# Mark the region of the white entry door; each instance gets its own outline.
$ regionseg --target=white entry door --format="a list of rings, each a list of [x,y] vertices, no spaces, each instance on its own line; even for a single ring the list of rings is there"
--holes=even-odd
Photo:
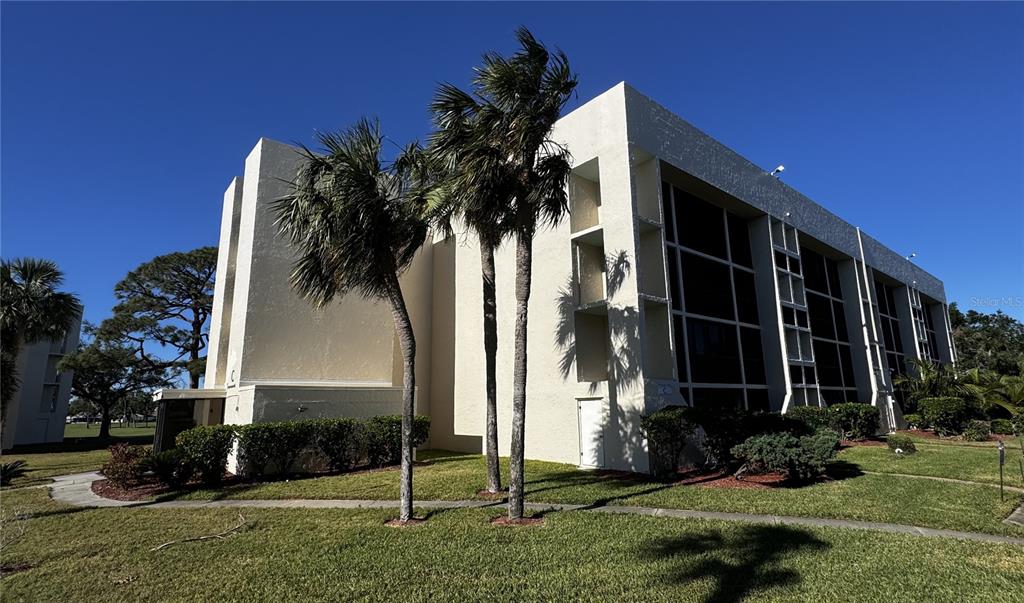
[[[580,442],[580,455],[579,466],[587,468],[603,468],[605,464],[604,429],[606,422],[606,414],[604,410],[604,400],[600,398],[578,399],[579,432]]]

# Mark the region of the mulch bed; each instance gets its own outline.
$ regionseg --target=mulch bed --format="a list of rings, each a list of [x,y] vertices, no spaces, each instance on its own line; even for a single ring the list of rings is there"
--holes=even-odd
[[[710,472],[704,472],[696,470],[690,470],[681,474],[681,479],[673,482],[672,486],[685,485],[690,485],[711,488],[756,489],[769,489],[788,486],[788,479],[786,475],[774,473],[761,475],[747,474],[738,479],[732,474],[722,470]]]
[[[92,491],[99,496],[104,498],[121,501],[136,501],[147,500],[168,491],[165,486],[155,481],[142,483],[127,489],[116,486],[104,478],[93,482],[91,486]]]
[[[533,527],[542,526],[545,520],[541,517],[526,517],[514,520],[510,519],[506,516],[500,516],[494,518],[490,521],[491,525],[506,526],[514,526]]]

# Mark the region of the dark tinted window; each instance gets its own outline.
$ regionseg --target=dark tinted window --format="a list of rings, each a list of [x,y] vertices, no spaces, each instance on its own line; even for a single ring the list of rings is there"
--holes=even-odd
[[[743,389],[715,388],[694,388],[693,393],[693,406],[703,408],[743,408]]]
[[[821,292],[827,292],[827,278],[824,265],[824,258],[819,254],[806,248],[801,248],[801,255],[803,259],[805,286],[808,289]]]
[[[686,350],[685,339],[683,329],[683,321],[681,315],[672,314],[673,324],[673,337],[675,345],[675,353],[677,365],[678,379],[681,382],[687,382]]]
[[[691,313],[727,319],[734,319],[730,270],[727,265],[689,253],[682,252],[682,261],[685,310]]]
[[[765,384],[765,366],[762,347],[760,329],[741,327],[740,330],[745,379],[747,384]]]
[[[804,383],[803,371],[803,367],[799,365],[790,365],[789,368],[790,372],[790,376],[792,383],[800,385]]]
[[[855,379],[850,346],[846,345],[839,345],[838,348],[840,360],[840,364],[843,372],[844,385],[851,387],[856,386],[856,381]]]
[[[796,324],[795,317],[794,309],[787,306],[782,306],[782,315],[784,324],[794,325]]]
[[[830,293],[833,297],[840,298],[842,297],[842,291],[839,278],[838,265],[835,261],[829,258],[826,258],[826,270],[830,289]]]
[[[741,383],[739,351],[735,326],[688,317],[687,323],[692,382],[697,383]]]
[[[846,402],[846,393],[842,390],[821,390],[822,397],[828,406]]]
[[[848,342],[849,338],[846,324],[846,320],[843,303],[837,301],[833,301],[832,304],[835,320],[836,334],[836,338],[841,341]]]
[[[746,271],[733,269],[735,282],[738,319],[743,322],[754,324],[759,324],[759,320],[755,286],[754,275]]]
[[[768,411],[770,408],[768,391],[765,389],[747,389],[747,398],[748,410],[753,411]]]
[[[668,261],[668,266],[670,290],[669,295],[671,300],[672,308],[676,310],[682,310],[681,303],[681,296],[679,288],[678,263],[677,257],[678,253],[677,249],[673,247],[666,247],[666,253]]]
[[[677,219],[677,234],[680,244],[699,251],[722,258],[727,259],[724,221],[725,215],[723,209],[709,203],[676,188],[674,190],[676,197],[675,207]]]
[[[818,294],[807,292],[807,302],[810,320],[812,335],[823,338],[834,339],[836,335],[832,322],[832,307],[830,301],[826,298]]]
[[[824,386],[843,386],[843,382],[840,368],[840,364],[837,346],[835,343],[814,340],[813,345],[815,358],[815,362],[819,383]]]
[[[733,262],[748,267],[753,267],[747,222],[743,219],[732,214],[728,214],[729,243]]]
[[[663,222],[665,229],[666,240],[671,241],[675,241],[675,231],[673,219],[671,211],[671,185],[663,181],[662,184],[662,200]]]

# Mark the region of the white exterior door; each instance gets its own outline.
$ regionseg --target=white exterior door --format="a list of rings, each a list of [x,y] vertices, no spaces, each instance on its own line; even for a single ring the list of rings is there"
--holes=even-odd
[[[580,455],[579,466],[587,468],[601,468],[605,467],[604,429],[606,421],[606,414],[604,410],[604,402],[602,398],[577,399],[578,405],[580,448]]]

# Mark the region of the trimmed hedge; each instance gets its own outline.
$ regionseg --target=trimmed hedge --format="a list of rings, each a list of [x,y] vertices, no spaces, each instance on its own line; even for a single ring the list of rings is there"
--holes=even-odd
[[[398,415],[375,416],[363,423],[366,456],[371,466],[380,467],[397,464],[401,461],[402,416]],[[426,441],[429,435],[430,418],[425,416],[418,415],[413,418],[412,432],[413,448],[417,447]]]
[[[264,477],[273,467],[279,473],[287,474],[291,471],[296,459],[313,442],[313,430],[314,426],[312,421],[285,421],[244,425],[236,428],[240,464],[251,477]]]
[[[640,427],[648,441],[650,452],[652,474],[659,476],[675,475],[681,462],[681,458],[688,439],[692,437],[698,426],[691,420],[690,408],[673,405],[661,409],[651,414],[641,417]]]
[[[754,436],[734,447],[731,452],[737,458],[745,462],[737,475],[746,471],[758,473],[769,472],[780,472],[795,480],[808,480],[823,474],[829,460],[834,458],[839,446],[839,435],[831,430],[823,429],[811,435],[806,435],[799,438],[788,433],[773,433]]]
[[[219,485],[222,480],[226,468],[228,456],[233,446],[235,435],[235,426],[227,425],[212,425],[210,426],[198,426],[182,432],[176,437],[176,444],[185,459],[195,468],[204,484],[209,485]]]
[[[918,403],[924,420],[937,434],[948,436],[962,434],[973,414],[973,409],[964,399],[953,397],[936,397],[934,398],[922,398]]]
[[[829,427],[829,418],[827,409],[815,406],[792,406],[787,411],[785,416],[789,417],[794,420],[800,421],[807,425],[810,430],[814,431],[823,428]]]
[[[893,452],[899,454],[914,454],[917,450],[912,438],[906,435],[900,434],[892,434],[886,437],[888,448]]]
[[[993,433],[1003,435],[1013,435],[1014,431],[1012,421],[1008,419],[995,419],[990,422],[991,432]]]
[[[927,427],[927,425],[924,421],[922,415],[915,413],[911,413],[909,414],[905,414],[903,418],[906,422],[909,428],[914,429],[923,429]]]
[[[880,421],[878,409],[872,405],[857,403],[842,403],[831,406],[827,409],[829,426],[840,433],[844,438],[852,440],[859,440],[873,437],[878,432]]]
[[[354,419],[346,418],[337,419],[317,419],[311,421],[313,444],[325,455],[327,464],[331,470],[340,472],[348,470],[362,460],[365,454],[365,437],[362,427],[362,423]]]
[[[971,420],[965,428],[963,434],[963,438],[968,441],[987,441],[991,432],[990,425],[987,421],[979,420]]]
[[[101,467],[101,472],[111,484],[121,488],[130,488],[139,482],[148,468],[147,463],[151,453],[151,449],[144,446],[134,446],[123,443],[119,443],[109,447],[111,458]]]
[[[709,467],[735,467],[736,459],[732,453],[732,448],[753,436],[771,433],[787,433],[797,438],[813,432],[805,422],[775,412],[750,412],[738,409],[688,407],[685,412],[688,419],[702,428],[704,435],[702,446],[705,453],[705,465]]]

